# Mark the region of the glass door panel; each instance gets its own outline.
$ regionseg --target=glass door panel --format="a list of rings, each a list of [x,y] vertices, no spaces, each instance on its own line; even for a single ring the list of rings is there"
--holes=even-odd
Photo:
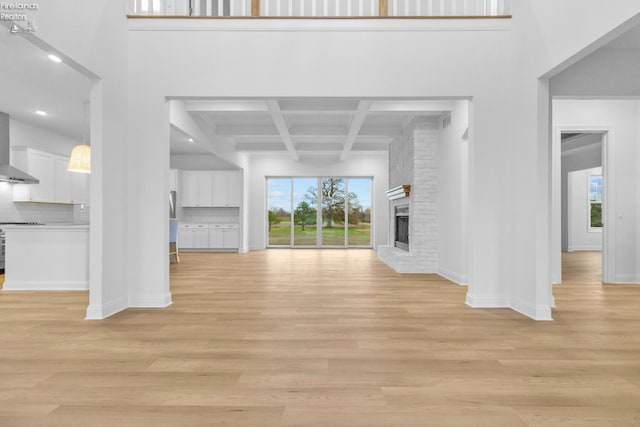
[[[317,194],[318,182],[317,178],[294,178],[293,183],[294,228],[293,239],[293,246],[317,246]]]
[[[371,238],[372,180],[369,178],[349,178],[347,183],[348,193],[348,246],[358,246],[371,247]]]
[[[287,178],[268,178],[267,181],[268,210],[267,214],[268,236],[268,246],[291,246],[291,205],[292,201],[291,196],[291,179]]]
[[[322,246],[346,246],[345,235],[345,211],[346,191],[344,178],[322,178],[321,183],[322,190],[320,196],[322,208]]]

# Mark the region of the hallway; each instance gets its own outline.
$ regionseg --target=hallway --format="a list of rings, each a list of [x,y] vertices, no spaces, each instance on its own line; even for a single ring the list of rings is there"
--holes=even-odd
[[[158,425],[453,426],[469,425],[484,426],[633,425],[640,421],[640,312],[637,308],[640,286],[600,285],[595,252],[565,254],[566,276],[564,284],[555,287],[554,322],[536,322],[507,309],[474,310],[464,305],[465,289],[437,276],[399,275],[379,261],[371,250],[267,250],[243,254],[181,253],[181,263],[171,265],[173,305],[165,310],[131,309],[104,321],[82,321],[87,301],[87,293],[12,292],[0,294],[0,425]]]

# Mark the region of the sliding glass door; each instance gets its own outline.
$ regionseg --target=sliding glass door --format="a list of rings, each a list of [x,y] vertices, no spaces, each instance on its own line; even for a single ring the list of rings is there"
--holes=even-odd
[[[329,177],[279,178],[267,178],[268,247],[371,247],[371,211],[372,178]]]

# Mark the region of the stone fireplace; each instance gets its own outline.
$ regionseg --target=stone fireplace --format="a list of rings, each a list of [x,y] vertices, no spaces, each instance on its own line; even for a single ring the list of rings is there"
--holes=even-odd
[[[410,193],[406,196],[390,198],[389,207],[389,246],[378,246],[377,254],[379,258],[399,273],[437,273],[439,260],[438,199],[438,178],[439,170],[438,147],[440,135],[440,124],[438,118],[422,118],[411,123],[405,129],[402,136],[390,144],[389,168],[389,183],[392,190],[400,186],[410,186]]]

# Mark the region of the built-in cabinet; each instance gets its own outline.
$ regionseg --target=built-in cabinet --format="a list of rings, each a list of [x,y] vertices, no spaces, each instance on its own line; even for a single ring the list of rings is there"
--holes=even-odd
[[[188,223],[179,225],[178,238],[178,247],[181,249],[237,249],[239,246],[239,230],[237,224],[192,224]]]
[[[87,204],[89,200],[89,179],[87,174],[69,172],[66,167],[70,158],[26,147],[12,147],[12,164],[39,180],[39,184],[17,185],[13,186],[13,199],[17,202],[31,202],[77,204]]]
[[[182,171],[182,207],[239,207],[241,203],[241,196],[242,190],[241,175],[239,171]]]

